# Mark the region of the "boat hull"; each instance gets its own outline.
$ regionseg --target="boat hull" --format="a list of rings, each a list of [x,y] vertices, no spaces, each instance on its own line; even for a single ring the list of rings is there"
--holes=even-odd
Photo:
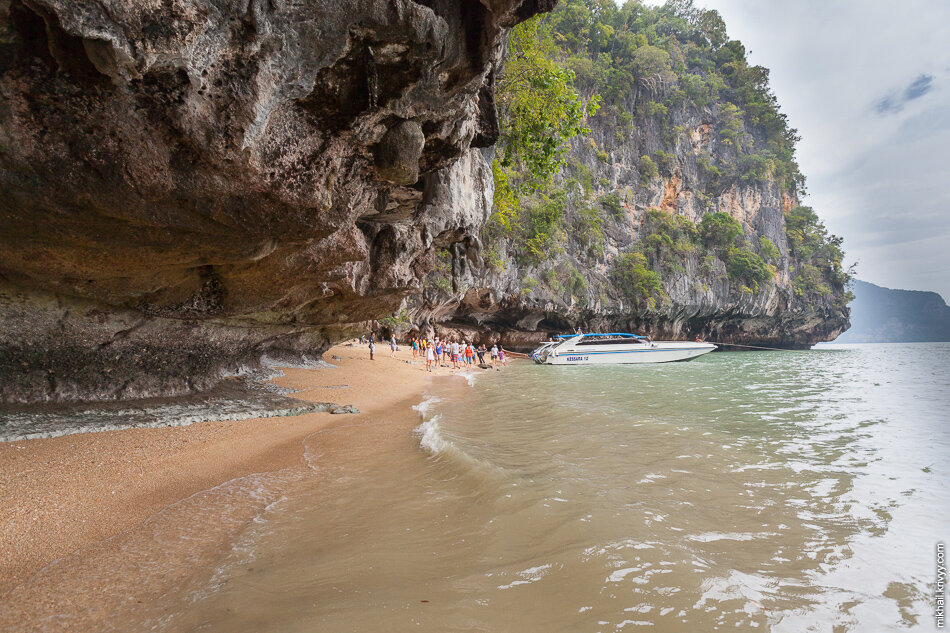
[[[657,342],[652,345],[646,345],[623,349],[555,350],[546,357],[543,364],[560,365],[626,364],[639,364],[687,361],[713,351],[717,346],[706,343],[663,342]]]

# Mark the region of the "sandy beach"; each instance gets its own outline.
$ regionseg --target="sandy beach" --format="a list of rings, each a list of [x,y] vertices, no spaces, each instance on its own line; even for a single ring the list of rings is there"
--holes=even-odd
[[[123,538],[166,510],[222,484],[256,473],[274,473],[304,466],[304,440],[331,425],[375,421],[405,421],[418,415],[410,408],[419,401],[429,376],[454,373],[445,367],[429,373],[420,357],[413,362],[411,349],[404,345],[393,359],[387,343],[377,345],[376,359],[371,361],[365,346],[340,345],[329,350],[324,357],[338,367],[331,369],[285,369],[285,375],[274,380],[275,384],[299,390],[293,397],[309,401],[353,404],[360,414],[336,415],[316,413],[293,417],[198,423],[187,427],[134,429],[0,443],[0,598],[15,607],[20,593],[34,600],[36,592],[65,592],[82,577],[61,578],[54,568],[68,558],[69,568],[84,569],[86,574],[94,574],[97,561],[112,560],[108,551],[122,546]],[[0,626],[12,624],[12,608]]]

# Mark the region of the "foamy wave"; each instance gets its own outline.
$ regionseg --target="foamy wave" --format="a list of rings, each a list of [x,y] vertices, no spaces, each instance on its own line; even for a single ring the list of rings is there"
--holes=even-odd
[[[527,569],[517,572],[519,579],[503,585],[499,585],[496,589],[503,590],[512,588],[516,586],[529,584],[537,582],[550,574],[554,569],[554,564],[549,563]],[[562,566],[558,565],[559,570]]]
[[[469,370],[464,370],[455,375],[465,378],[469,385],[470,386],[474,386],[476,380],[482,373],[481,371]]]
[[[447,431],[443,426],[443,414],[434,411],[435,405],[442,400],[437,397],[427,395],[424,401],[413,407],[419,413],[423,422],[414,429],[414,434],[419,437],[419,443],[421,448],[433,456],[462,467],[459,472],[475,474],[480,477],[505,477],[505,469],[491,462],[477,457],[467,452],[464,447],[465,441],[454,438],[451,431]]]
[[[441,415],[436,415],[421,424],[416,430],[416,433],[420,435],[420,446],[423,448],[436,455],[441,453],[449,447],[450,443],[441,435],[439,422],[441,419]]]
[[[770,580],[763,576],[732,571],[727,575],[723,577],[714,577],[706,579],[702,583],[703,594],[692,608],[710,610],[723,602],[740,601],[744,604],[740,609],[751,615],[755,614],[764,610],[763,603],[770,594]]]
[[[413,406],[412,408],[419,413],[423,420],[426,420],[426,415],[436,403],[441,402],[441,399],[435,396],[426,395],[425,399],[418,404]]]
[[[435,396],[427,395],[424,400],[411,408],[418,412],[423,421],[414,431],[420,438],[420,446],[425,449],[436,455],[444,451],[448,443],[440,434],[439,420],[441,419],[441,415],[437,414],[429,416],[434,406],[442,400]]]

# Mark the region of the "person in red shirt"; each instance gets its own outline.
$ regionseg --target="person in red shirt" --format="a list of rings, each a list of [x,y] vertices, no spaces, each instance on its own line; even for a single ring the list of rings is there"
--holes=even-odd
[[[466,342],[464,351],[465,359],[466,364],[471,365],[473,361],[474,352],[470,343]]]

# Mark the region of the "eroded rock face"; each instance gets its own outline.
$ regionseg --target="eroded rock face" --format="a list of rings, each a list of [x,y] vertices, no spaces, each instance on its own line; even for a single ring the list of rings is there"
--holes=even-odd
[[[700,164],[703,157],[728,156],[730,148],[716,141],[713,127],[718,105],[709,108],[673,110],[666,128],[649,118],[636,119],[628,134],[618,134],[618,123],[608,117],[591,118],[589,138],[575,138],[566,163],[584,167],[590,189],[582,203],[590,207],[607,194],[615,194],[622,203],[618,213],[602,213],[601,236],[593,247],[582,235],[583,220],[577,198],[568,198],[564,204],[564,234],[543,262],[532,262],[509,238],[496,241],[493,256],[473,265],[461,265],[453,254],[450,268],[432,271],[420,297],[412,301],[411,317],[423,332],[458,338],[470,338],[522,350],[533,348],[551,332],[588,331],[632,331],[659,338],[691,339],[698,334],[709,341],[805,349],[820,341],[832,340],[849,326],[849,311],[840,304],[845,288],[837,286],[825,296],[801,296],[792,285],[795,260],[787,235],[785,213],[799,202],[770,178],[755,183],[731,182],[714,186]],[[726,212],[741,225],[746,241],[754,246],[767,237],[779,251],[774,278],[749,292],[729,277],[724,261],[695,252],[676,260],[677,270],[664,271],[663,296],[652,308],[632,303],[610,274],[620,255],[633,250],[647,238],[646,221],[651,208],[698,223],[705,213]],[[640,179],[640,157],[668,150],[670,167],[650,179]],[[570,167],[555,178],[557,187],[571,181]],[[451,278],[451,290],[437,283],[442,276]],[[672,133],[673,142],[661,144],[664,132]],[[477,192],[459,192],[455,196],[477,198]],[[463,179],[454,180],[456,189],[466,186]],[[598,155],[595,148],[602,148],[607,158]],[[633,101],[626,110],[637,112]]]
[[[477,251],[483,203],[457,205],[446,183],[460,171],[484,179],[487,165],[478,147],[491,146],[498,134],[491,85],[507,28],[553,5],[555,0],[360,0],[298,3],[282,1],[0,0],[0,386],[5,402],[129,397],[173,393],[209,386],[223,376],[257,364],[261,355],[313,353],[396,309],[430,268],[431,245],[451,246],[462,261]]]

